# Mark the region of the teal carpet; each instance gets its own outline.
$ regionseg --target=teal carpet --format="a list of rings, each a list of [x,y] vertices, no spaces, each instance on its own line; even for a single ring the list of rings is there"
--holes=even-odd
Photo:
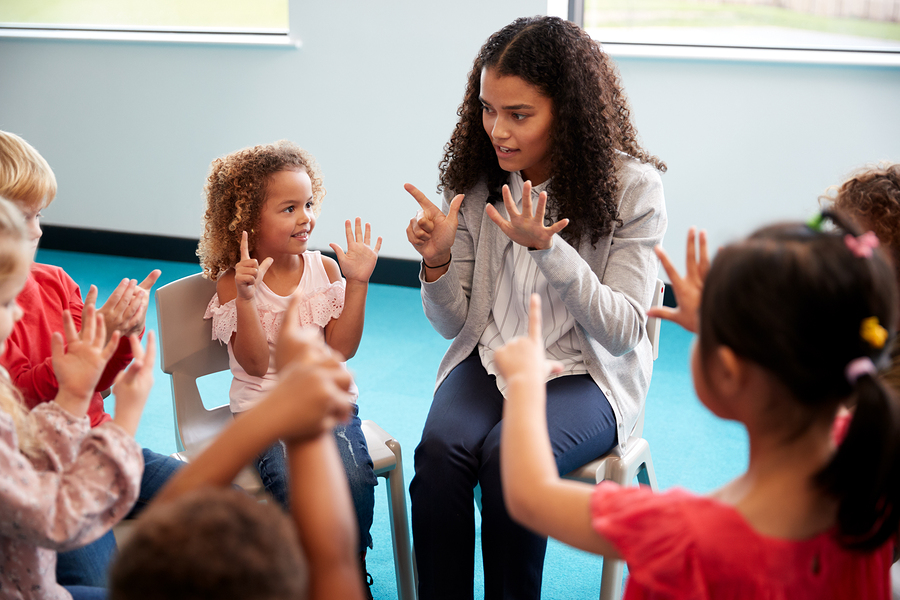
[[[438,364],[449,343],[433,331],[423,314],[418,289],[372,284],[370,288],[364,337],[356,357],[349,363],[360,389],[360,418],[374,420],[399,441],[403,447],[404,475],[407,486],[413,475],[413,451],[419,439],[431,399]],[[678,486],[702,493],[714,489],[742,472],[747,462],[746,434],[741,426],[719,420],[702,407],[693,392],[688,365],[692,336],[672,324],[663,322],[659,354],[647,403],[644,437],[649,441],[660,487]],[[124,276],[140,280],[154,267],[163,270],[158,286],[200,271],[197,265],[45,250],[38,251],[37,261],[62,266],[85,291],[91,283],[98,286],[101,303]],[[550,541],[544,570],[543,599],[594,599],[599,595],[601,559]],[[137,435],[139,444],[166,455],[176,450],[170,381],[157,367],[156,381]],[[368,568],[374,578],[373,595],[380,600],[396,598],[387,504],[382,479],[376,494],[375,520],[372,531],[375,547],[368,553]],[[212,397],[214,405],[227,403],[228,373],[211,377],[200,386],[205,398]],[[476,598],[483,597],[480,546],[476,550]],[[150,305],[147,326],[156,330],[155,304]]]

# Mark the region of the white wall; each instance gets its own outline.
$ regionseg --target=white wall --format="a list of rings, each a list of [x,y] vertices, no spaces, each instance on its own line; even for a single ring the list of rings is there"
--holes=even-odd
[[[46,157],[57,174],[60,187],[56,202],[46,211],[44,223],[197,238],[203,206],[202,189],[212,159],[245,146],[289,138],[314,153],[322,166],[328,193],[311,246],[327,249],[329,241],[345,243],[343,220],[359,215],[372,222],[375,233],[385,237],[383,256],[413,257],[403,229],[418,207],[401,186],[409,180],[424,190],[435,190],[441,150],[453,129],[466,78],[476,52],[490,34],[518,16],[544,13],[546,0],[460,0],[440,3],[411,0],[353,0],[337,2],[291,0],[292,31],[302,40],[302,48],[284,48],[79,41],[0,39],[0,129],[20,133]]]
[[[301,49],[109,42],[0,39],[0,128],[22,134],[48,158],[60,182],[59,198],[45,214],[47,224],[191,237],[199,236],[203,184],[211,159],[244,146],[288,137],[313,152],[322,164],[329,193],[312,245],[324,249],[330,241],[343,242],[343,219],[359,215],[372,222],[376,233],[385,236],[384,257],[415,258],[403,231],[416,206],[401,188],[406,180],[433,191],[443,146],[449,137],[472,58],[488,35],[517,16],[545,12],[545,0],[418,2],[412,0],[328,2],[291,0],[292,28],[303,42]],[[668,162],[669,172],[663,177],[671,222],[666,244],[680,265],[685,231],[693,223],[708,228],[716,245],[774,218],[807,218],[817,207],[817,196],[855,167],[878,159],[900,160],[900,69],[870,67],[674,59],[620,58],[618,62],[645,146]]]

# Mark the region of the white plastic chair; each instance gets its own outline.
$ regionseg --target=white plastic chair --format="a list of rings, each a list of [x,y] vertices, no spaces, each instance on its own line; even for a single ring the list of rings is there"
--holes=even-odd
[[[171,375],[178,457],[184,460],[204,447],[234,418],[227,404],[210,409],[205,408],[197,384],[197,378],[229,369],[227,348],[211,338],[211,321],[203,318],[206,308],[216,289],[215,283],[196,273],[161,287],[156,291],[162,370]],[[373,421],[363,419],[362,428],[374,466],[375,475],[386,479],[397,589],[400,600],[416,600],[407,510],[400,444]],[[251,493],[257,493],[262,487],[254,468],[247,467],[234,482]]]
[[[644,419],[643,405],[636,424],[626,446],[624,453],[618,446],[605,455],[567,474],[565,478],[596,484],[607,479],[624,486],[631,485],[636,477],[641,484],[649,485],[653,491],[658,491],[658,485],[653,466],[648,442],[642,438]],[[603,558],[600,600],[619,600],[622,595],[623,571],[624,561]],[[654,361],[658,356],[659,335],[661,323],[659,319],[652,318],[647,321],[647,331],[652,347]],[[654,307],[662,306],[665,286],[661,280],[657,280],[652,303]]]

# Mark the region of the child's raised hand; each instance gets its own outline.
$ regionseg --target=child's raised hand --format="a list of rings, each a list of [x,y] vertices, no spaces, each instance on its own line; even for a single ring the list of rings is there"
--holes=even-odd
[[[161,274],[161,270],[155,269],[148,274],[148,276],[134,288],[134,300],[138,305],[138,309],[131,318],[120,331],[123,336],[139,335],[144,330],[146,319],[146,313],[149,305],[150,291],[158,279]]]
[[[696,236],[696,228],[690,227],[687,238],[686,265],[686,272],[684,277],[680,276],[677,270],[661,246],[656,246],[655,251],[661,262],[670,280],[677,302],[677,308],[661,307],[651,308],[648,312],[648,317],[656,317],[672,321],[680,325],[686,330],[697,333],[699,323],[699,309],[703,286],[710,264],[708,253],[706,232],[701,230],[699,234],[699,259],[695,241]]]
[[[115,416],[113,421],[133,436],[136,432],[146,401],[153,384],[153,370],[156,354],[155,337],[153,331],[148,331],[146,339],[147,346],[146,351],[141,347],[141,343],[136,334],[129,336],[133,359],[129,367],[118,375],[112,390],[115,397]]]
[[[277,373],[292,363],[312,363],[326,356],[331,356],[332,351],[325,343],[321,331],[313,327],[302,327],[300,321],[298,307],[302,294],[295,293],[292,297],[286,310],[277,337],[274,352],[275,366]],[[328,354],[322,354],[327,350]]]
[[[518,376],[534,377],[543,381],[549,374],[558,372],[563,368],[559,362],[546,360],[542,329],[541,300],[539,294],[532,294],[530,301],[528,335],[514,338],[501,347],[495,354],[495,363],[501,374],[508,382]]]
[[[361,220],[358,216],[355,220],[355,235],[349,219],[345,223],[347,246],[347,252],[343,251],[339,245],[335,243],[328,244],[336,254],[343,275],[349,281],[368,282],[377,261],[377,256],[382,243],[382,238],[378,237],[374,248],[371,247],[371,228],[369,223],[365,223],[365,231],[363,235]]]
[[[279,383],[269,394],[264,401],[268,415],[279,428],[279,438],[287,441],[309,439],[333,428],[337,423],[346,421],[350,418],[352,406],[352,396],[349,392],[352,376],[332,350],[330,358],[325,352],[319,352],[302,363],[292,362],[279,372]]]
[[[491,204],[486,204],[486,211],[489,216],[511,240],[522,246],[540,250],[551,248],[553,235],[559,232],[568,225],[570,219],[562,219],[548,228],[544,224],[547,196],[546,192],[541,192],[536,206],[533,207],[531,195],[532,185],[530,181],[526,181],[523,186],[522,205],[521,212],[517,209],[508,186],[504,185],[502,189],[502,193],[509,220],[504,219],[497,209]]]
[[[250,257],[248,243],[248,234],[243,230],[240,247],[240,254],[241,260],[235,266],[235,282],[238,299],[245,300],[251,300],[255,298],[256,287],[258,283],[262,281],[265,274],[274,260],[270,257],[266,258],[261,264],[255,259]]]
[[[103,318],[91,303],[84,307],[81,332],[76,331],[70,311],[63,312],[64,333],[54,332],[51,337],[51,351],[53,368],[59,385],[59,392],[55,401],[73,415],[80,418],[86,414],[92,396],[106,363],[112,357],[119,340],[119,332],[113,332],[108,342]]]
[[[435,265],[442,265],[449,262],[452,247],[455,237],[458,224],[458,215],[464,196],[460,194],[454,197],[450,204],[447,216],[412,184],[405,184],[404,189],[413,196],[422,209],[411,219],[406,231],[410,242],[423,259],[426,264]]]

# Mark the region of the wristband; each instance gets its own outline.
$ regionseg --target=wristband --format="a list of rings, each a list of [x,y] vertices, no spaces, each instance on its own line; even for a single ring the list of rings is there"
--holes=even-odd
[[[436,269],[444,267],[448,265],[449,265],[452,260],[452,253],[449,260],[446,262],[440,265],[435,266],[431,266],[426,263],[423,258],[422,262],[425,267],[431,269]]]

